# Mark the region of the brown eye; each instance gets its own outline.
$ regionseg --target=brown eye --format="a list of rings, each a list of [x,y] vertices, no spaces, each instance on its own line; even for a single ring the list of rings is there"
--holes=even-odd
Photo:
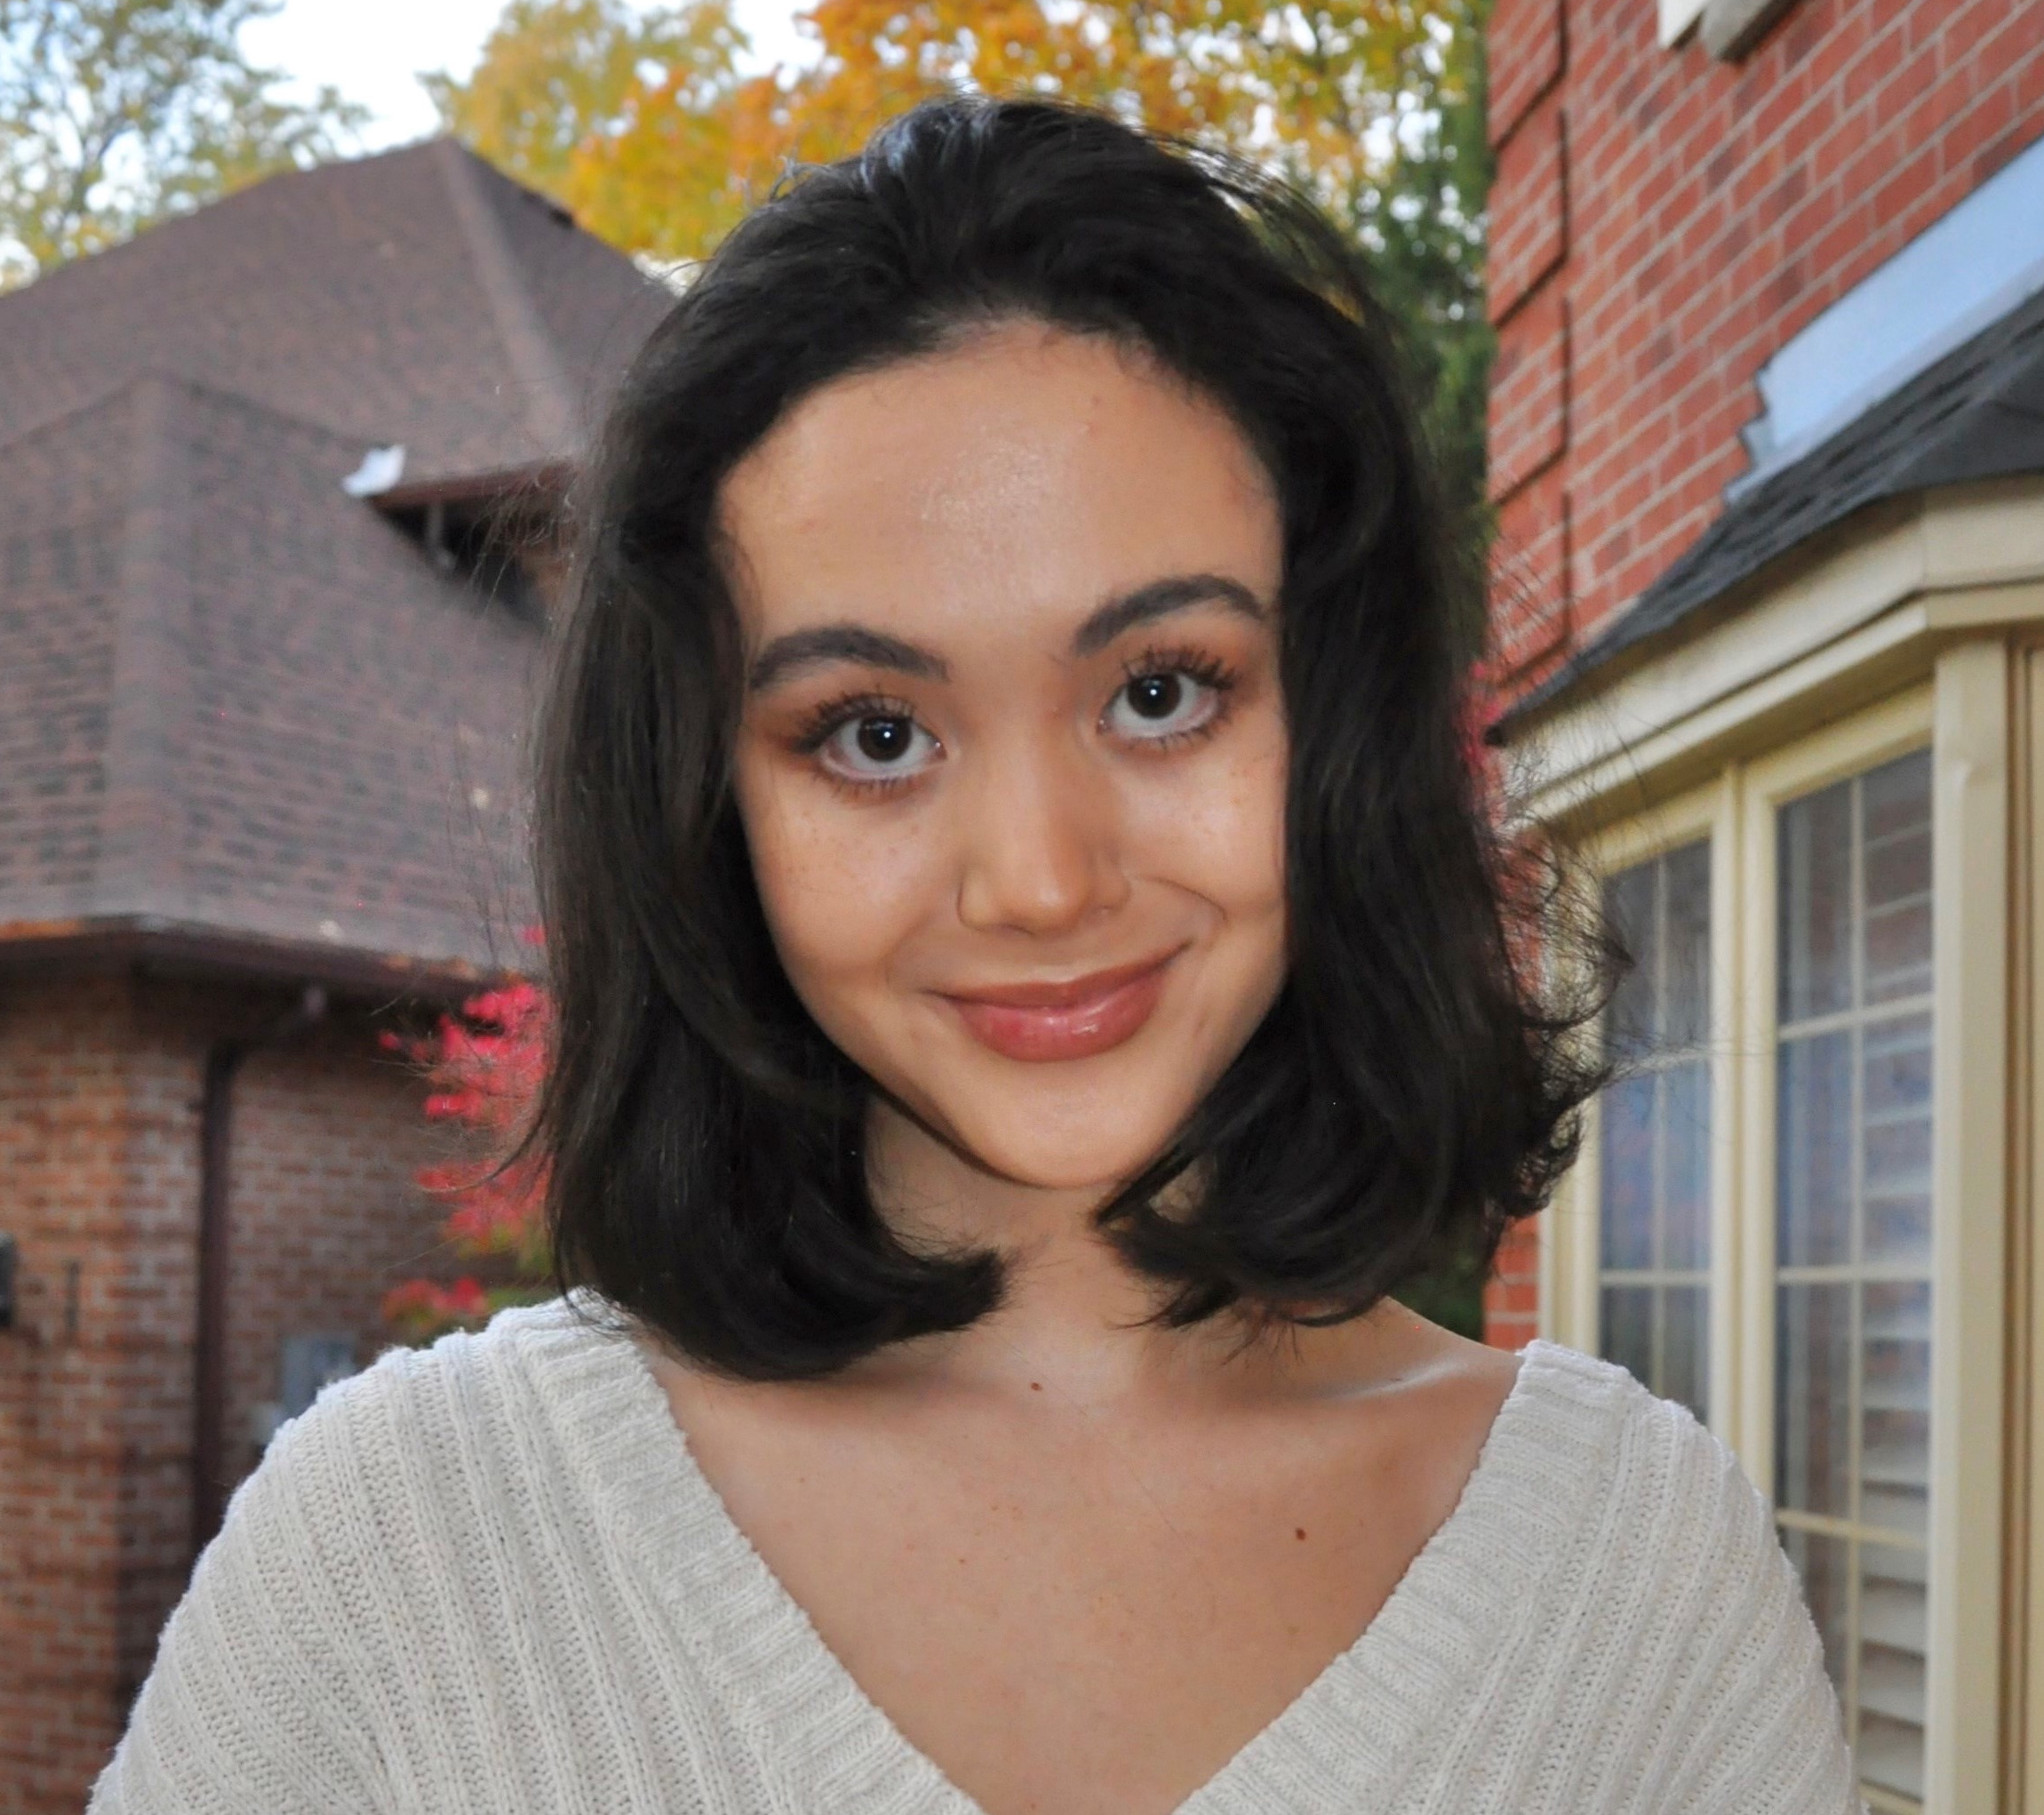
[[[1139,676],[1129,683],[1125,691],[1131,710],[1140,718],[1154,721],[1168,720],[1178,708],[1184,690],[1180,677],[1173,673]]]
[[[908,754],[911,749],[914,728],[913,721],[896,717],[873,717],[860,720],[854,740],[860,754],[876,764],[893,764]]]
[[[1163,669],[1132,676],[1114,694],[1104,716],[1104,726],[1118,736],[1134,743],[1160,742],[1202,729],[1214,720],[1220,708],[1221,689],[1181,670]]]
[[[818,747],[822,765],[844,779],[864,783],[885,783],[909,779],[921,773],[941,756],[943,751],[936,738],[906,714],[866,712],[845,718]]]

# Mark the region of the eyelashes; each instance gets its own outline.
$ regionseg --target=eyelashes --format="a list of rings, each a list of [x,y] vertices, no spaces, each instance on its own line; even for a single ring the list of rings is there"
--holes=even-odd
[[[795,735],[794,748],[802,755],[815,755],[836,731],[862,719],[914,721],[914,708],[910,702],[871,692],[855,691],[821,703],[805,716]]]
[[[826,778],[853,794],[887,793],[906,787],[942,759],[945,747],[918,721],[913,701],[871,691],[858,689],[823,701],[805,714],[791,739],[794,752],[813,761]],[[1241,682],[1238,671],[1204,649],[1181,645],[1152,645],[1122,664],[1123,680],[1099,712],[1098,726],[1133,749],[1154,754],[1202,740],[1219,729],[1228,716],[1229,697]]]
[[[1205,651],[1187,648],[1152,648],[1124,665],[1124,682],[1102,713],[1102,722],[1130,742],[1156,749],[1174,747],[1210,735],[1226,720],[1229,695],[1240,680],[1236,672]]]

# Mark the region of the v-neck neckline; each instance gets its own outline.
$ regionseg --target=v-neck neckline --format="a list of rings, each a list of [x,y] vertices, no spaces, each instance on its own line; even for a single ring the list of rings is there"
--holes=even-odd
[[[769,1763],[809,1806],[919,1815],[986,1815],[986,1811],[906,1736],[855,1679],[736,1521],[698,1462],[635,1332],[592,1294],[522,1313],[527,1340],[539,1342],[531,1378],[584,1457],[612,1540],[632,1557],[699,1668],[748,1707]],[[1345,1800],[1391,1793],[1409,1746],[1475,1687],[1505,1627],[1520,1619],[1597,1472],[1537,1414],[1537,1403],[1567,1388],[1581,1363],[1570,1352],[1538,1340],[1530,1344],[1453,1509],[1424,1544],[1367,1627],[1170,1815],[1274,1815],[1300,1782],[1325,1781]]]

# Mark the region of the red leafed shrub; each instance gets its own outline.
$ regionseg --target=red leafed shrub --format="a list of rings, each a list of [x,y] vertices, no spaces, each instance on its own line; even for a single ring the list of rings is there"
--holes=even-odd
[[[475,995],[424,1035],[383,1035],[383,1043],[421,1067],[428,1083],[425,1114],[468,1131],[476,1156],[424,1167],[417,1176],[419,1186],[451,1206],[442,1231],[455,1255],[476,1264],[491,1283],[467,1274],[447,1285],[421,1277],[403,1281],[387,1293],[382,1307],[383,1320],[400,1342],[426,1343],[449,1329],[478,1327],[505,1305],[533,1302],[550,1295],[549,1253],[544,1219],[545,1171],[539,1163],[523,1155],[511,1158],[543,1075],[549,1003],[537,986],[518,982]]]

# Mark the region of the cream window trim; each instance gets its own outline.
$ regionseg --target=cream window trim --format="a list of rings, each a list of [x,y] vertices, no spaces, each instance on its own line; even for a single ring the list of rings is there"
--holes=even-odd
[[[1569,857],[1592,892],[1600,879],[1702,840],[1711,846],[1711,1115],[1710,1424],[1716,1435],[1736,1448],[1735,1375],[1737,1118],[1729,1112],[1735,1083],[1735,1043],[1729,1037],[1737,1000],[1737,777],[1729,773],[1720,780],[1605,831]],[[1592,1354],[1599,1349],[1599,1251],[1600,1143],[1599,1105],[1593,1100],[1585,1112],[1579,1160],[1564,1180],[1550,1213],[1540,1218],[1540,1334]]]
[[[2002,1806],[2012,1815],[2044,1815],[2044,1497],[2040,1494],[2039,1470],[2044,1460],[2044,1389],[2038,1374],[2044,1350],[2044,892],[2038,867],[2044,859],[2044,649],[2026,647],[2015,653],[2011,788],[2011,903],[2015,922],[2009,997],[2016,1022],[2010,1031],[2009,1096],[2015,1120],[2009,1152],[2010,1340],[2006,1377],[2012,1397],[2006,1425],[2013,1447],[2005,1459],[2011,1485],[2003,1605],[2007,1627],[2008,1698]]]
[[[1529,819],[1557,829],[1599,823],[1702,782],[1729,761],[1762,753],[1818,717],[1843,716],[1931,674],[1940,649],[1983,629],[2044,620],[2044,478],[2029,476],[1944,490],[1870,511],[1858,528],[1827,540],[1824,552],[1725,603],[1729,613],[1713,627],[1646,661],[1623,666],[1590,698],[1561,705],[1514,736],[1512,761],[1515,792]]]
[[[1705,10],[1706,0],[1658,0],[1658,41],[1664,48],[1672,48],[1680,43],[1695,26]]]
[[[2008,1018],[2010,733],[2008,650],[2000,641],[1981,641],[1947,650],[1938,660],[1933,780],[1934,967],[1931,1508],[1927,1808],[1956,1815],[1987,1815],[1999,1805],[2001,1685],[2003,1426],[2008,1267]]]

